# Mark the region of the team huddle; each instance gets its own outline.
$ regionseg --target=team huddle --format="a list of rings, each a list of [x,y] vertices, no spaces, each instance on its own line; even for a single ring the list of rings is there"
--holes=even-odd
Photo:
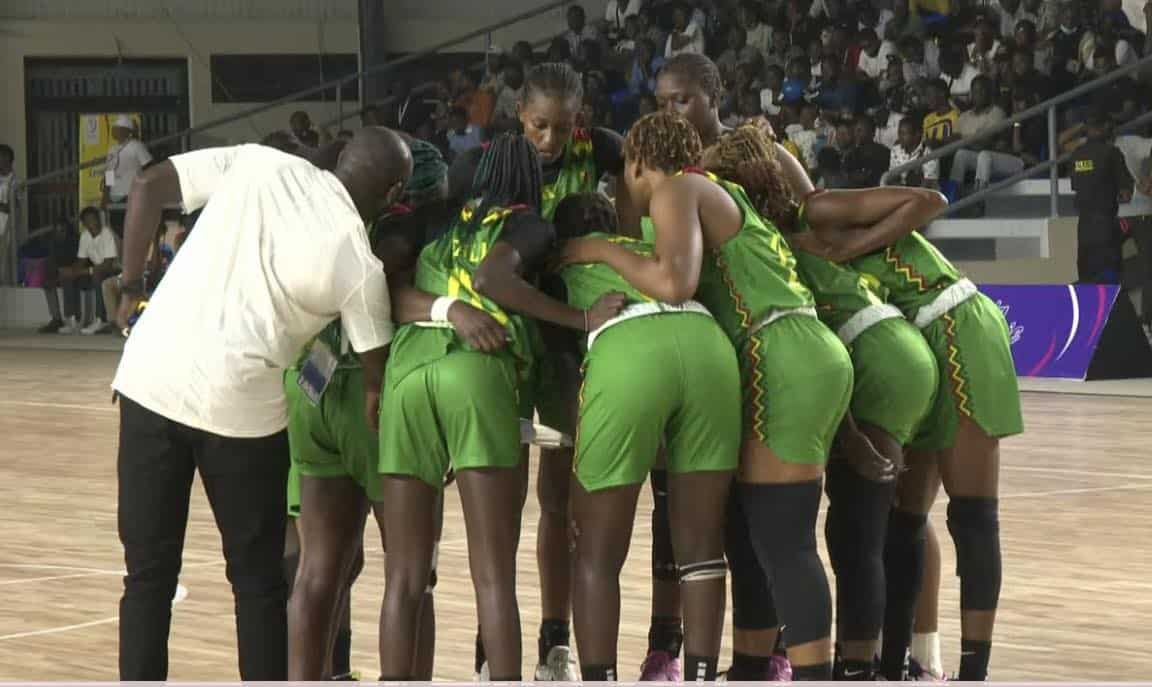
[[[653,495],[652,623],[642,680],[716,680],[730,575],[734,652],[729,681],[907,679],[909,642],[923,575],[928,513],[941,483],[948,494],[948,529],[956,549],[961,605],[961,680],[986,680],[1001,577],[997,495],[998,440],[1024,429],[1006,324],[998,309],[918,232],[946,203],[932,190],[899,187],[819,192],[765,125],[724,130],[718,116],[720,74],[706,57],[685,54],[671,59],[658,76],[660,111],[641,118],[625,136],[573,125],[582,102],[579,77],[565,64],[540,64],[527,75],[519,111],[524,134],[505,134],[448,166],[430,144],[406,139],[410,163],[388,188],[387,212],[371,225],[369,240],[387,276],[393,334],[386,355],[357,355],[363,336],[335,320],[308,344],[284,376],[291,461],[288,500],[298,537],[284,563],[293,584],[287,619],[287,678],[299,681],[348,675],[349,590],[363,564],[363,527],[373,513],[386,551],[386,586],[380,621],[380,677],[387,681],[431,680],[434,662],[436,565],[445,485],[455,482],[462,501],[477,611],[476,679],[520,681],[522,665],[516,565],[530,444],[540,445],[538,557],[542,610],[536,680],[616,680],[621,578],[641,489],[650,481]],[[829,497],[825,536],[836,588],[835,613],[815,534],[822,490]],[[614,202],[596,188],[614,177]],[[569,625],[574,626],[579,672],[573,666]]]

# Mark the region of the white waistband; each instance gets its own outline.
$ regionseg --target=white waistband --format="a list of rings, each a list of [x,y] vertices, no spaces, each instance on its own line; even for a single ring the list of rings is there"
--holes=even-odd
[[[447,321],[417,321],[409,323],[419,327],[430,328],[454,329],[453,325]]]
[[[772,311],[755,322],[749,331],[749,335],[754,334],[768,325],[778,320],[788,316],[805,316],[814,318],[818,317],[815,307],[799,307],[801,308],[777,309]]]
[[[884,320],[904,317],[902,312],[893,305],[884,303],[871,305],[857,312],[837,330],[837,334],[843,343],[848,346],[865,331],[874,325]]]
[[[976,285],[968,279],[961,279],[945,289],[932,301],[919,309],[913,322],[918,328],[923,329],[939,318],[978,293]]]
[[[686,301],[678,306],[659,302],[648,302],[632,304],[626,307],[616,316],[606,322],[597,329],[588,334],[587,346],[590,350],[595,339],[608,328],[630,319],[664,313],[694,313],[701,314],[711,317],[711,313],[701,304],[695,301]]]

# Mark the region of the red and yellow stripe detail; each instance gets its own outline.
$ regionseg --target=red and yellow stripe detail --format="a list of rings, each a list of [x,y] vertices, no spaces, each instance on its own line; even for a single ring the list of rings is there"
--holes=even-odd
[[[896,252],[893,247],[889,246],[884,250],[884,260],[891,265],[895,272],[901,275],[910,283],[916,286],[918,292],[924,292],[928,290],[927,280],[924,276],[920,274],[910,265],[901,260],[900,254]]]
[[[970,399],[966,390],[967,383],[963,375],[962,365],[959,359],[959,350],[955,342],[956,333],[955,329],[956,323],[951,314],[947,313],[941,316],[945,324],[945,332],[948,348],[948,374],[952,388],[952,393],[956,403],[957,410],[962,414],[968,417],[972,417],[972,411],[970,407]]]

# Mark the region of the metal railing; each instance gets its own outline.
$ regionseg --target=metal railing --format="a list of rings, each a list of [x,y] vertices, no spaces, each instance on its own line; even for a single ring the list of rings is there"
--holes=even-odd
[[[1136,62],[1117,69],[1110,73],[1071,89],[1046,101],[1033,106],[971,136],[936,148],[927,154],[891,169],[882,176],[882,184],[909,171],[921,168],[925,163],[945,157],[978,141],[993,137],[1018,123],[1043,113],[1047,115],[1049,159],[1022,171],[1004,180],[988,186],[966,197],[951,204],[941,212],[940,216],[948,215],[982,201],[990,195],[1047,169],[1050,174],[1050,217],[1058,217],[1059,185],[1058,166],[1072,157],[1072,153],[1058,155],[1058,135],[1057,106],[1078,99],[1124,77],[1144,69],[1152,68],[1152,54]],[[1121,129],[1135,128],[1150,121],[1150,114],[1144,114],[1122,125]]]

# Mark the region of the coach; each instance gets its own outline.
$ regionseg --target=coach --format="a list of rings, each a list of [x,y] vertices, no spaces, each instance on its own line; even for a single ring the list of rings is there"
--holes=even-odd
[[[208,149],[176,156],[143,172],[132,185],[125,224],[120,326],[141,302],[144,256],[165,204],[180,202],[187,213],[204,208],[198,222],[132,330],[113,383],[120,402],[120,442],[118,460],[118,527],[127,569],[120,607],[120,680],[165,680],[168,674],[167,646],[173,598],[180,570],[193,474],[198,470],[221,535],[227,575],[235,600],[240,677],[248,682],[286,679],[286,588],[280,564],[286,524],[286,478],[289,466],[283,372],[322,328],[339,315],[353,349],[362,356],[368,413],[378,407],[384,352],[393,332],[384,271],[370,249],[365,226],[398,197],[412,170],[409,149],[393,131],[372,127],[360,130],[341,152],[334,173],[323,171],[306,160],[258,145]]]

